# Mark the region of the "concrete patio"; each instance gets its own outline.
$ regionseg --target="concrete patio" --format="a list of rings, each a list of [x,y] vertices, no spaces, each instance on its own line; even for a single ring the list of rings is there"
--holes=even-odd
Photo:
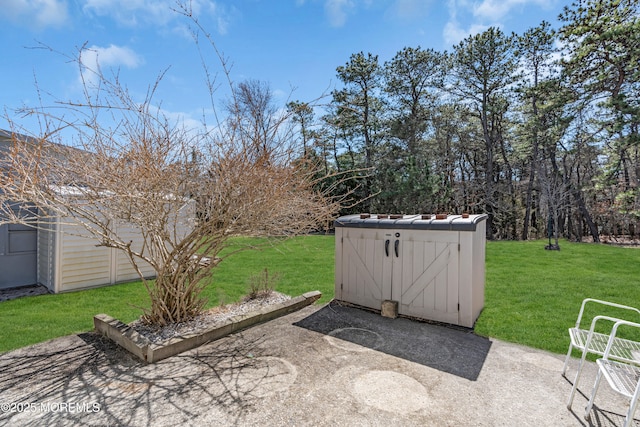
[[[18,426],[68,426],[87,425],[168,426],[186,425],[241,426],[318,426],[622,426],[627,402],[610,391],[603,382],[589,424],[582,418],[595,375],[595,363],[588,363],[571,412],[565,406],[572,384],[561,376],[563,356],[477,336],[466,329],[441,326],[401,319],[390,319],[368,312],[333,303],[310,307],[154,364],[144,364],[108,340],[93,333],[65,337],[0,355],[0,424]],[[568,374],[573,377],[578,360],[573,360]]]

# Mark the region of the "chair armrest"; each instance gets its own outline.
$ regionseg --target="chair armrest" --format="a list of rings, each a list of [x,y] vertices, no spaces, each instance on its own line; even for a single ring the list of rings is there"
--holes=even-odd
[[[585,357],[587,352],[591,351],[591,342],[593,337],[595,333],[595,329],[598,322],[602,320],[611,322],[615,325],[620,322],[626,322],[625,320],[604,315],[597,315],[592,321],[590,327],[587,334],[587,338],[584,344],[585,350],[583,353],[583,360]],[[605,334],[610,337],[612,333]],[[605,349],[606,352],[606,346]]]
[[[586,304],[591,302],[594,303],[627,310],[632,311],[640,315],[640,309],[633,307],[624,305],[602,300],[591,298],[587,298],[583,300],[576,323],[575,327],[580,329],[580,325]]]
[[[609,355],[613,346],[614,342],[616,339],[616,335],[618,330],[620,326],[627,326],[634,327],[640,330],[640,323],[637,323],[624,320],[618,320],[614,325],[611,331],[607,345],[604,354],[603,359],[607,360],[609,359]]]

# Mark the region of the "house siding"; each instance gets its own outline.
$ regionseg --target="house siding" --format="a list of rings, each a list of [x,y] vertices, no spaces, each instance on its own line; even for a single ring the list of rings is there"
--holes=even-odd
[[[107,285],[139,279],[139,275],[124,252],[116,249],[96,246],[96,240],[80,236],[87,233],[80,225],[65,224],[63,219],[44,216],[39,222],[36,239],[37,253],[35,263],[28,271],[36,270],[34,279],[55,293]],[[0,157],[8,156],[17,140],[26,143],[37,143],[38,141],[23,135],[14,135],[8,131],[0,129]],[[191,228],[195,219],[195,202],[187,202],[176,219],[179,223],[178,235],[185,235]],[[133,247],[137,249],[142,245],[142,236],[131,224],[122,224],[120,230],[127,240],[133,241]],[[145,277],[153,277],[156,273],[149,264],[141,260],[136,260],[141,271]]]

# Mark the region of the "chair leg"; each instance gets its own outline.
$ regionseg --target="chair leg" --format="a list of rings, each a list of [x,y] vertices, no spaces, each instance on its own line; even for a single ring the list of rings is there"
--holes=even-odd
[[[582,371],[586,358],[587,352],[585,348],[582,353],[582,354],[572,386],[568,402],[567,403],[567,408],[571,410],[572,403],[574,399],[578,384]]]
[[[570,343],[568,352],[567,353],[562,371],[561,375],[564,377],[568,366],[569,360],[570,360],[573,348],[573,344],[571,343]]]
[[[640,396],[640,381],[636,388],[633,396],[631,399],[629,408],[625,420],[624,427],[630,427],[633,423],[634,416]]]
[[[599,368],[590,398],[587,406],[585,409],[585,416],[584,414],[585,419],[589,420],[590,418],[590,414],[595,398],[598,389],[602,376],[602,372]]]

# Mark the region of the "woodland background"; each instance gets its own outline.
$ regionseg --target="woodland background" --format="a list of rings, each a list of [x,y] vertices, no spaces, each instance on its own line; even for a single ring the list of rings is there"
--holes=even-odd
[[[392,60],[381,64],[376,54],[357,52],[336,70],[341,87],[333,91],[321,115],[313,102],[291,101],[287,108],[297,125],[301,156],[320,164],[320,186],[339,196],[347,193],[356,204],[347,204],[340,214],[360,212],[399,213],[488,213],[487,234],[488,239],[524,239],[560,236],[575,240],[600,241],[600,235],[625,235],[635,237],[639,234],[640,190],[639,126],[640,120],[640,7],[636,0],[599,0],[575,2],[560,14],[561,28],[553,29],[547,21],[521,34],[505,34],[497,27],[466,38],[447,53],[410,46],[398,52]],[[256,134],[263,130],[268,140],[269,122],[274,115],[269,87],[255,80],[243,83],[247,97],[243,105],[252,108]]]

